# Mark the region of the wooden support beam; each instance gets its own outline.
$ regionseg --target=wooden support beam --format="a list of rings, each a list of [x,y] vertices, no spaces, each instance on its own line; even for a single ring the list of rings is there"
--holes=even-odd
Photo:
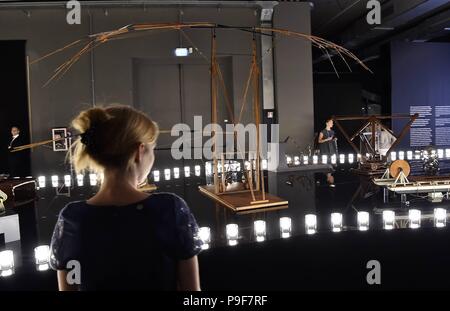
[[[350,139],[352,141],[364,131],[367,127],[368,126],[370,125],[370,122],[365,122],[367,123],[363,123],[365,124],[359,129],[358,130]]]
[[[335,120],[341,121],[360,120],[365,120],[370,118],[366,116],[334,116]],[[373,115],[375,116],[372,116],[378,119],[407,119],[411,118],[411,115],[407,114],[399,114],[395,115],[389,116]]]
[[[338,121],[333,115],[332,119],[333,117],[334,122],[339,129],[350,144],[357,154],[359,151],[355,144],[351,141],[349,136]]]

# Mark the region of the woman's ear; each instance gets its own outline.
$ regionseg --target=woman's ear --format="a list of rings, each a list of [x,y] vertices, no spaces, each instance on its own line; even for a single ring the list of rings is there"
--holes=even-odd
[[[140,144],[136,153],[135,154],[135,162],[139,163],[144,155],[146,151],[146,147],[145,144],[141,143]]]

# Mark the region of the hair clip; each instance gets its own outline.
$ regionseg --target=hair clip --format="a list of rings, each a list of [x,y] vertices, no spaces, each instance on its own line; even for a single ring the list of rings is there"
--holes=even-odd
[[[95,128],[96,127],[92,126],[91,127],[84,132],[85,133],[80,134],[81,140],[82,143],[88,147],[92,147],[94,144],[94,140]]]

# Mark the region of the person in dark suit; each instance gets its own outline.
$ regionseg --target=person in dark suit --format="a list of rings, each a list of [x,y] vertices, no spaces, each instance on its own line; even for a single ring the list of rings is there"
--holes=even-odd
[[[9,173],[10,177],[23,177],[24,171],[24,151],[15,152],[11,152],[14,148],[25,144],[22,136],[20,134],[20,128],[14,125],[11,129],[11,140],[8,146],[8,163]]]

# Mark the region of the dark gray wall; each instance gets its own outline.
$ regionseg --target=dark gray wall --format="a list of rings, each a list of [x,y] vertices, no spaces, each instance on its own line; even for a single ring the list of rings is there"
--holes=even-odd
[[[137,59],[154,61],[173,58],[173,49],[180,44],[180,35],[174,31],[166,31],[129,39],[112,41],[94,50],[93,63],[94,85],[91,81],[91,55],[86,55],[79,60],[63,78],[43,88],[44,83],[51,77],[53,70],[75,53],[76,49],[71,49],[30,66],[30,89],[32,141],[49,140],[51,128],[69,125],[71,119],[82,109],[93,105],[92,93],[95,92],[95,104],[119,103],[133,105],[134,97],[133,87],[134,82],[133,64]],[[141,8],[110,8],[106,17],[102,9],[82,9],[82,25],[67,25],[65,9],[33,9],[29,18],[22,10],[10,9],[0,9],[0,40],[27,40],[27,55],[32,60],[89,34],[115,29],[131,23],[156,22],[175,22],[179,20],[179,10],[171,8],[149,8],[145,11]],[[286,133],[298,133],[300,144],[303,136],[299,133],[312,131],[312,90],[311,55],[309,43],[278,37],[275,41],[277,50],[276,62],[279,67],[274,69],[277,74],[277,103],[282,132],[282,136]],[[252,34],[228,30],[217,30],[218,52],[222,56],[229,56],[231,60],[231,86],[229,91],[234,104],[234,111],[238,114],[244,87],[250,64]],[[257,26],[259,22],[253,8],[183,8],[183,22],[205,21],[233,25]],[[275,11],[276,26],[297,30],[309,33],[309,5],[297,4],[280,4]],[[32,150],[32,175],[59,173],[67,169],[64,165],[64,153],[53,152],[50,148],[42,147]],[[210,52],[210,30],[185,30],[197,47],[208,57]],[[201,59],[198,54],[191,57]],[[244,118],[243,123],[247,122],[250,118]],[[184,40],[183,45],[190,45]],[[90,17],[93,23],[90,28]],[[209,90],[209,84],[204,88]],[[160,105],[164,104],[163,97]]]

